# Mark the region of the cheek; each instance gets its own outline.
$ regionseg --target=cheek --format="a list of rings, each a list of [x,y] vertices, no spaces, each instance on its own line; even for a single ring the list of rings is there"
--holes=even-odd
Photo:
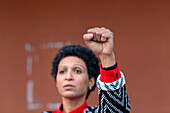
[[[61,88],[62,83],[61,85],[62,82],[61,79],[60,80],[57,76],[56,81],[56,86],[59,91]]]
[[[82,78],[84,79],[79,79],[80,81],[78,83],[81,90],[83,90],[81,89],[87,90],[89,85],[89,79],[87,78]]]
[[[62,94],[63,90],[62,88],[62,84],[61,83],[56,81],[56,87],[59,94]]]

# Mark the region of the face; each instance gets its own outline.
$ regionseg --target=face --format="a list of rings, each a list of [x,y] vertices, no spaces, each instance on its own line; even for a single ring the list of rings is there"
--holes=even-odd
[[[86,97],[86,96],[88,89],[94,85],[94,79],[89,79],[88,74],[87,68],[85,62],[81,59],[77,57],[73,56],[69,56],[64,58],[60,61],[58,68],[57,76],[56,81],[56,85],[58,89],[58,90],[62,97],[67,98],[73,98],[82,97]]]

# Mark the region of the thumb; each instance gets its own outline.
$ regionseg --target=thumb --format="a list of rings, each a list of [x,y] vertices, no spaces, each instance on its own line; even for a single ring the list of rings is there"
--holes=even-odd
[[[91,33],[87,33],[89,34],[85,34],[84,33],[83,38],[85,41],[89,41],[93,38],[93,34]]]

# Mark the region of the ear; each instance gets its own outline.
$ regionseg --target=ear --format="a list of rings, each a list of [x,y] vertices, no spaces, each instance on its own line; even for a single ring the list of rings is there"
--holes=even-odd
[[[95,82],[95,77],[93,77],[89,79],[89,89],[90,89],[94,86]]]

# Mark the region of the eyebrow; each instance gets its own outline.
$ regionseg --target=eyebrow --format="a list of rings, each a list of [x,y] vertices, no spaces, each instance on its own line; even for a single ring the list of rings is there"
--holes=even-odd
[[[74,64],[79,66],[82,67],[85,71],[85,67],[83,65],[79,64]]]
[[[85,70],[85,67],[83,65],[79,64],[75,64],[72,66],[76,66],[77,65],[81,67]],[[64,67],[68,67],[64,65],[60,65],[62,66],[59,66],[59,68]]]

